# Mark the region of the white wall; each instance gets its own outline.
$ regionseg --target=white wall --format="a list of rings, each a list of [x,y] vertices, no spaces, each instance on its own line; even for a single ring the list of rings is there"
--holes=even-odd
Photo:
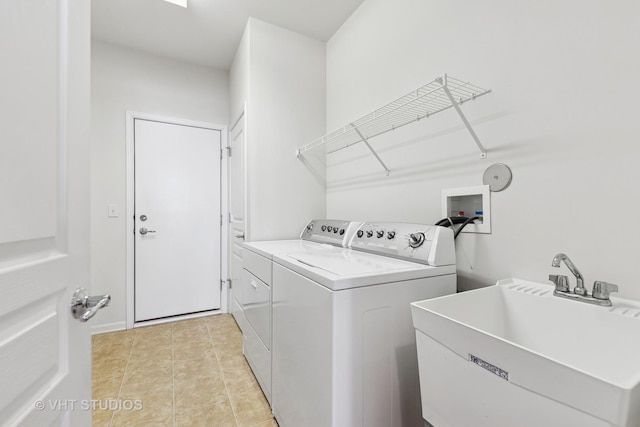
[[[249,101],[250,83],[250,26],[247,25],[235,54],[234,58],[229,71],[230,114],[230,128],[233,126],[245,107],[245,103]]]
[[[229,119],[228,73],[224,71],[182,63],[100,42],[94,41],[92,45],[92,93],[91,230],[91,292],[95,294],[110,293],[112,297],[111,305],[92,320],[94,330],[124,328],[126,317],[126,188],[125,114],[127,110],[222,124],[226,124]],[[119,218],[107,218],[107,206],[110,202],[119,205]]]
[[[489,151],[487,159],[480,160],[478,150],[453,110],[448,111],[371,141],[393,172],[388,178],[362,145],[329,156],[327,174],[327,215],[333,217],[426,222],[431,224],[441,218],[440,189],[481,185],[483,171],[493,163],[504,162],[513,170],[513,182],[507,190],[492,194],[492,235],[462,234],[457,241],[459,289],[466,289],[493,284],[498,278],[517,277],[545,282],[549,273],[571,274],[564,268],[562,273],[549,265],[557,252],[566,252],[581,270],[590,289],[594,279],[619,283],[622,296],[640,299],[640,287],[634,267],[639,252],[640,230],[633,222],[640,203],[638,199],[640,130],[636,123],[640,90],[639,3],[631,1],[580,0],[528,2],[505,1],[366,0],[327,44],[327,130],[333,130],[445,73],[491,89],[492,93],[462,107]]]
[[[325,165],[313,157],[303,161],[295,157],[295,148],[319,136],[324,132],[325,120],[325,47],[324,43],[261,21],[250,18],[230,72],[232,113],[235,117],[240,106],[247,102],[247,172],[246,177],[248,208],[246,227],[248,240],[264,240],[296,238],[307,221],[312,218],[325,216]]]

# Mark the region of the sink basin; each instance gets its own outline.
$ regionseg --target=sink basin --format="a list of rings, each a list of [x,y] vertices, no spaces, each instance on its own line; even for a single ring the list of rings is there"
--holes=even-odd
[[[553,285],[530,282],[516,279],[506,279],[494,286],[443,297],[412,303],[411,307],[417,339],[423,418],[435,426],[466,427],[533,426],[617,426],[640,427],[640,302],[612,297],[613,307],[601,307],[553,296]]]

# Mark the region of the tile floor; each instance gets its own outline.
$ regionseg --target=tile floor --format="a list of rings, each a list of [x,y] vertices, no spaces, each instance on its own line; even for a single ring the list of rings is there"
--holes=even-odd
[[[265,398],[242,353],[242,335],[231,315],[224,314],[178,322],[97,335],[93,336],[93,398],[107,410],[96,409],[93,414],[93,426],[147,426],[277,427]],[[137,399],[142,403],[142,410],[127,410]],[[124,409],[108,410],[108,402],[122,405]]]

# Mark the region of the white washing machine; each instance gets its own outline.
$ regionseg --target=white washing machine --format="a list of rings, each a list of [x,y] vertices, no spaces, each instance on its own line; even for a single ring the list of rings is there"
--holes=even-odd
[[[312,220],[303,229],[299,239],[274,241],[247,242],[243,244],[243,273],[242,282],[238,289],[241,314],[244,318],[242,331],[244,340],[243,352],[269,402],[271,403],[271,299],[272,275],[272,259],[274,255],[295,252],[338,250],[346,245],[361,223],[338,220]]]
[[[455,253],[452,229],[435,226],[395,223],[363,223],[346,249],[281,254],[273,256],[272,291],[272,408],[280,427],[404,427],[423,426],[415,339],[409,302],[456,293]]]

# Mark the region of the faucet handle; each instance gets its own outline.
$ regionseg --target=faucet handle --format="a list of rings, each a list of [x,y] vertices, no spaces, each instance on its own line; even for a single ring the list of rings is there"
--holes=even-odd
[[[605,282],[601,281],[595,281],[593,287],[592,296],[597,299],[604,300],[609,300],[610,292],[618,292],[618,285]]]
[[[549,280],[553,282],[555,286],[555,290],[558,292],[569,292],[569,284],[568,277],[564,275],[549,275]]]

